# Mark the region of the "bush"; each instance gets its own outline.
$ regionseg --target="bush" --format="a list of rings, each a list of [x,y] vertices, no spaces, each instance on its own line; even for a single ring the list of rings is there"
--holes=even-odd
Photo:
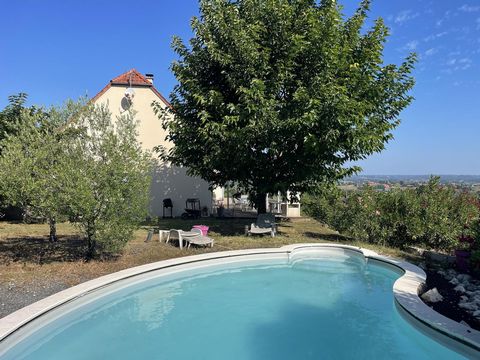
[[[438,177],[432,177],[428,183],[415,189],[397,189],[387,192],[378,192],[368,186],[359,190],[341,193],[337,188],[333,190],[322,189],[304,197],[304,209],[307,214],[325,223],[343,233],[359,240],[377,244],[401,247],[412,245],[441,250],[452,250],[456,245],[465,225],[470,223],[479,216],[479,210],[475,203],[473,195],[465,193],[457,193],[453,187],[440,185]]]

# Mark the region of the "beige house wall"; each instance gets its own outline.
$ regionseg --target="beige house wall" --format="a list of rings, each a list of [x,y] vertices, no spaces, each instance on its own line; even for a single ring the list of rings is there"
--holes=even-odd
[[[199,178],[187,176],[185,168],[174,167],[160,162],[154,171],[151,189],[151,199],[149,209],[151,216],[162,216],[163,199],[171,198],[173,202],[173,215],[178,217],[182,214],[187,198],[199,198],[202,207],[207,206],[211,212],[212,194],[208,187],[208,183]],[[166,106],[149,86],[132,86],[135,92],[131,107],[136,113],[135,117],[139,121],[138,134],[138,139],[144,150],[152,151],[154,147],[161,145],[169,149],[174,145],[165,140],[167,133],[162,127],[161,121],[155,114],[151,105],[153,101],[157,101]],[[96,98],[95,103],[108,105],[114,119],[125,113],[128,109],[125,93],[127,86],[113,85],[102,94]]]

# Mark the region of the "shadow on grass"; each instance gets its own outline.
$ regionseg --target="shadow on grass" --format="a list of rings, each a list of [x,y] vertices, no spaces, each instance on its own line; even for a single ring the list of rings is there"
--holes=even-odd
[[[209,227],[209,231],[213,232],[222,236],[229,236],[244,235],[245,231],[245,226],[249,226],[252,222],[252,219],[245,219],[237,218],[233,219],[227,218],[223,219],[211,218],[201,218],[199,219],[190,219],[186,220],[178,219],[159,219],[158,224],[158,228],[164,230],[174,229],[189,230],[195,225],[205,225]]]
[[[85,259],[86,249],[84,240],[77,236],[59,236],[58,241],[54,243],[48,241],[47,237],[34,237],[10,238],[6,240],[0,241],[0,263],[7,264],[11,262],[31,262],[41,264],[45,264],[53,262],[73,262]]]
[[[346,242],[351,243],[352,239],[346,236],[339,234],[332,234],[334,233],[329,234],[312,232],[307,231],[304,234],[305,237],[319,240],[323,240],[335,242],[339,242],[343,243]]]

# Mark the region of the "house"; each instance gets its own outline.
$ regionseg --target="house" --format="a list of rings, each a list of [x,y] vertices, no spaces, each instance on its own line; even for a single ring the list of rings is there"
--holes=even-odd
[[[157,146],[162,145],[169,150],[174,144],[166,140],[167,133],[162,127],[162,122],[155,114],[151,105],[155,101],[159,102],[164,108],[171,107],[169,103],[155,87],[153,83],[154,79],[152,74],[144,75],[133,69],[113,78],[91,101],[96,104],[105,104],[115,118],[132,108],[136,113],[135,118],[139,120],[138,139],[143,149],[151,151]],[[173,201],[173,216],[180,216],[184,211],[185,203],[188,198],[198,198],[202,208],[207,207],[211,212],[212,195],[207,182],[199,178],[187,176],[185,168],[177,167],[161,162],[155,167],[151,187],[151,198],[149,210],[151,216],[163,216],[163,200],[169,198]],[[170,215],[169,210],[166,215]]]

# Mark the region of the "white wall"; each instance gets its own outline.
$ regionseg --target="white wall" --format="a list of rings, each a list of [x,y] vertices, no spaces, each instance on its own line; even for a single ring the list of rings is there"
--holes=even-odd
[[[167,198],[171,198],[174,206],[173,216],[180,216],[184,209],[186,198],[199,198],[202,207],[207,206],[211,212],[212,198],[212,194],[208,188],[208,183],[199,178],[187,176],[186,169],[171,166],[161,163],[155,168],[152,181],[151,190],[151,199],[149,207],[150,214],[153,216],[162,216],[163,203],[163,199]],[[161,121],[155,114],[151,105],[153,101],[160,101],[157,95],[148,87],[134,87],[135,93],[132,107],[136,112],[136,119],[139,120],[138,139],[144,150],[151,151],[155,146],[162,145],[168,149],[172,147],[172,143],[165,140],[167,133],[162,127]],[[122,100],[124,101],[124,93],[128,86],[118,86],[114,85],[105,92],[96,100],[95,104],[106,104],[112,113],[114,119],[126,111],[122,107]]]

